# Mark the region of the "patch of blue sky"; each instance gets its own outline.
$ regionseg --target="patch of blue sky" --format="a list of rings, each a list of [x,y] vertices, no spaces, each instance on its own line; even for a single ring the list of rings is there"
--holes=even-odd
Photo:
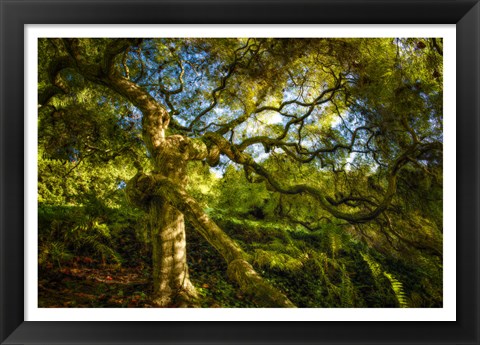
[[[99,99],[98,103],[99,105],[103,105],[108,102],[108,100],[106,96],[101,96]]]

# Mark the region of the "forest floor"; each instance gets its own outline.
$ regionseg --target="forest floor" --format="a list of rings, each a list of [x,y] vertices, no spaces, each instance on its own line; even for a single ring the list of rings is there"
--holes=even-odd
[[[59,268],[52,268],[41,272],[38,286],[39,308],[149,308],[154,307],[149,299],[151,288],[150,274],[149,269],[142,267],[127,268],[111,266],[88,267],[74,266],[63,266]],[[197,288],[201,307],[211,308],[230,307],[252,307],[256,306],[246,298],[233,286],[221,277],[222,271],[214,274],[192,274],[192,281]],[[171,307],[176,307],[174,303]]]
[[[373,264],[365,261],[361,254],[365,250],[361,243],[353,242],[344,234],[330,229],[331,233],[321,232],[288,232],[276,224],[259,226],[254,221],[223,220],[222,228],[252,256],[252,264],[259,274],[288,296],[291,301],[300,308],[364,307],[387,308],[399,306],[399,297],[404,303],[411,290],[417,294],[415,305],[421,307],[438,307],[442,297],[430,297],[423,292],[420,281],[413,279],[415,271],[398,261],[385,264],[385,271],[378,272],[380,259],[369,259]],[[38,307],[43,308],[150,308],[155,307],[150,299],[152,290],[151,253],[148,247],[136,242],[133,236],[129,238],[124,234],[116,248],[121,249],[121,261],[114,263],[104,262],[104,258],[86,253],[69,256],[68,260],[50,260],[39,266],[38,295]],[[259,306],[240,291],[239,287],[227,278],[227,265],[219,253],[197,232],[187,226],[187,258],[190,278],[199,295],[197,306],[204,308],[254,308]],[[174,308],[180,306],[174,302],[170,307]],[[389,278],[382,272],[388,272]]]
[[[39,298],[39,307],[64,308],[68,307],[81,308],[94,308],[99,307],[104,308],[127,307],[151,307],[147,298],[147,292],[149,288],[148,271],[141,267],[131,268],[124,268],[112,266],[96,267],[80,267],[76,266],[66,267],[52,268],[47,272],[42,272],[38,290]]]
[[[152,289],[151,270],[149,262],[127,247],[130,256],[138,255],[136,259],[131,261],[138,264],[134,267],[103,264],[89,257],[76,257],[74,260],[57,265],[50,263],[46,266],[39,267],[38,298],[40,308],[149,308],[154,307],[149,298]],[[226,265],[219,254],[195,232],[189,232],[188,259],[190,278],[197,290],[199,297],[199,306],[205,308],[247,308],[256,306],[250,299],[242,294],[236,285],[226,279]],[[174,303],[171,307],[177,307]]]

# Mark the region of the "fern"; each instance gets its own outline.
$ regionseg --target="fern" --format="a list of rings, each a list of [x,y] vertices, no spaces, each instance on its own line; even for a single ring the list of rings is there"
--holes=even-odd
[[[367,264],[375,279],[377,281],[382,274],[383,272],[379,264],[376,262],[369,256],[367,254],[361,253],[361,255],[364,260]]]
[[[39,248],[39,252],[38,261],[39,265],[43,265],[49,262],[57,264],[59,268],[63,265],[61,264],[72,259],[73,255],[67,250],[65,244],[61,242],[55,241],[50,241],[42,244]]]
[[[408,308],[408,304],[406,295],[403,289],[403,284],[399,281],[391,274],[387,272],[383,272],[383,274],[390,282],[392,289],[394,292],[399,305],[402,308]]]
[[[383,270],[379,264],[372,258],[366,254],[361,253],[362,257],[369,267],[375,279],[375,282],[378,286],[378,282],[382,276],[387,278],[391,288],[393,291],[397,301],[399,307],[403,308],[407,308],[408,306],[407,298],[403,288],[403,284],[398,280],[390,273]]]
[[[117,264],[121,264],[121,258],[119,254],[113,249],[108,245],[102,243],[102,240],[105,240],[105,237],[97,233],[86,233],[76,239],[77,246],[87,248],[93,250],[95,254],[101,257],[103,262],[107,259],[111,260]]]
[[[341,289],[340,299],[342,307],[353,308],[357,306],[356,303],[357,297],[355,287],[348,274],[344,265],[342,265],[342,277],[340,289]]]

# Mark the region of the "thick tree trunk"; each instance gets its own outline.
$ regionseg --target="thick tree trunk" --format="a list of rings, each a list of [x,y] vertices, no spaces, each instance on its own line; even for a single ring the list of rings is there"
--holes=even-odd
[[[194,287],[189,278],[186,254],[186,241],[184,217],[182,213],[166,201],[157,198],[150,204],[149,215],[152,232],[153,256],[153,281],[154,285],[153,300],[157,306],[168,306],[175,300],[177,306],[194,306],[197,295]],[[171,136],[159,141],[160,145],[154,148],[154,156],[155,172],[161,176],[172,180],[179,185],[187,184],[186,167],[187,162],[182,147],[184,140],[181,136]],[[146,127],[146,131],[152,132],[151,128]],[[143,126],[149,126],[145,122]]]
[[[153,272],[153,300],[157,306],[163,307],[170,305],[175,301],[178,306],[190,306],[195,305],[196,291],[189,278],[186,256],[186,241],[184,219],[183,214],[166,202],[154,197],[143,205],[147,210],[151,229]],[[170,179],[180,185],[187,184],[186,166],[189,155],[188,141],[183,137],[178,135],[166,136],[165,132],[168,126],[170,119],[167,111],[139,86],[127,79],[117,76],[112,76],[106,81],[112,88],[125,97],[142,110],[143,116],[142,124],[143,128],[143,138],[152,159],[155,169],[155,173]]]
[[[241,290],[250,296],[260,305],[264,307],[296,307],[286,296],[261,277],[248,262],[248,254],[243,251],[236,243],[211,220],[196,201],[186,193],[182,186],[175,183],[171,180],[161,175],[147,175],[139,174],[130,182],[136,185],[137,190],[147,187],[150,193],[157,198],[169,203],[184,214],[187,218],[210,244],[223,256],[228,266],[228,276],[239,284]]]
[[[159,202],[163,202],[184,215],[201,235],[222,255],[228,265],[227,270],[229,278],[237,282],[241,290],[253,298],[258,305],[265,307],[296,307],[293,303],[281,292],[261,277],[254,269],[249,262],[249,255],[242,250],[240,246],[233,240],[209,218],[200,205],[184,190],[183,186],[160,174],[145,174],[140,172],[127,183],[127,195],[132,203],[138,206]],[[177,246],[176,253],[180,254],[178,249],[185,246],[176,244],[177,238],[172,245]],[[160,220],[160,215],[150,214]],[[188,292],[188,285],[183,290]],[[182,237],[177,240],[182,241]],[[165,257],[161,254],[160,258]]]
[[[186,258],[186,242],[184,220],[183,214],[167,203],[157,200],[151,203],[148,215],[152,234],[153,284],[154,287],[152,299],[156,305],[162,307],[171,305],[175,301],[177,306],[191,306],[194,301],[196,296],[196,292],[194,287],[189,280],[188,268]]]

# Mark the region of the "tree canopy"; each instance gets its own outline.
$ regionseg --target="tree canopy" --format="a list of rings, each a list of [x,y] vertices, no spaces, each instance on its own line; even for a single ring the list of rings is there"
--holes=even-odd
[[[291,38],[172,38],[104,39],[39,39],[38,51],[39,263],[46,285],[49,270],[58,270],[77,264],[101,263],[104,267],[142,267],[145,286],[133,306],[392,307],[437,307],[442,306],[443,40],[432,38]]]

